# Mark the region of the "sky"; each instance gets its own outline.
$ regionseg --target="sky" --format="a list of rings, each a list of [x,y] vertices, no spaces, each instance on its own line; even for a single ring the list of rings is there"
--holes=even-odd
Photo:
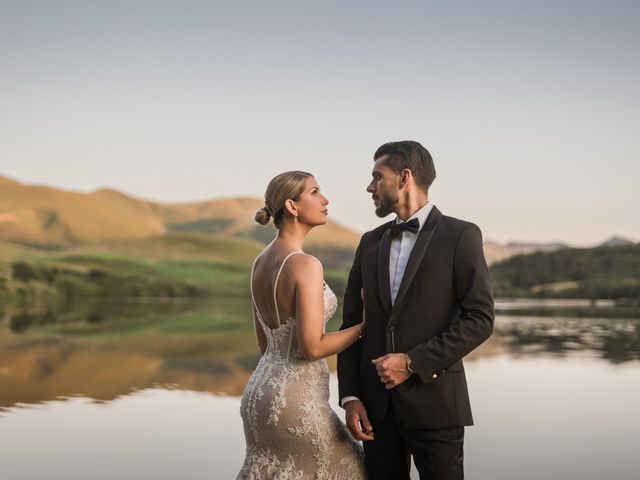
[[[109,186],[137,197],[163,202],[187,202],[239,196],[262,196],[271,177],[286,170],[312,171],[330,202],[330,217],[360,232],[380,225],[367,191],[375,149],[386,141],[408,139],[419,141],[433,154],[437,175],[428,197],[443,213],[479,224],[486,239],[497,241],[562,241],[580,246],[594,245],[615,234],[640,241],[640,199],[636,189],[640,173],[640,1],[429,1],[409,2],[343,1],[304,2],[84,1],[0,1],[0,174],[31,184],[42,184],[86,192]]]

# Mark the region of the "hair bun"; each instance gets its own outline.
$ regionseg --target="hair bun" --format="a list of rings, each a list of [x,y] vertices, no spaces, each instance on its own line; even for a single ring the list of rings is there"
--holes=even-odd
[[[262,208],[256,212],[255,217],[255,221],[261,225],[265,225],[270,222],[269,221],[270,219],[270,215],[264,206],[263,208]]]

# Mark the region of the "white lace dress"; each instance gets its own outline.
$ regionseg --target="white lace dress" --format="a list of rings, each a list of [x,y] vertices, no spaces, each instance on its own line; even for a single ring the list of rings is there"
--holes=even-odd
[[[290,317],[283,324],[278,317],[278,328],[271,328],[266,325],[255,303],[252,290],[251,296],[257,317],[267,337],[267,348],[246,386],[241,402],[241,415],[243,420],[246,443],[246,458],[237,479],[250,480],[353,480],[366,479],[362,448],[350,435],[343,423],[329,405],[329,370],[325,360],[307,361],[302,354],[298,345],[296,320]],[[336,313],[338,299],[325,282],[324,293],[324,319],[325,323]],[[301,252],[292,252],[283,261],[276,277],[274,288],[274,304],[277,282],[285,262],[292,254]]]

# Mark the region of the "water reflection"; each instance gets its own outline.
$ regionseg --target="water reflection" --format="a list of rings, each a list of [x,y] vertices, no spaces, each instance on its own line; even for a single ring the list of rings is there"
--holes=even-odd
[[[124,302],[105,304],[100,311],[98,305],[85,305],[72,312],[62,312],[56,315],[46,314],[41,316],[21,314],[5,318],[0,325],[0,407],[8,407],[16,403],[34,403],[80,394],[101,400],[111,400],[135,390],[157,386],[173,386],[196,391],[222,392],[234,395],[240,394],[256,360],[256,352],[246,299],[227,298],[209,302],[130,304]],[[29,328],[14,329],[16,317]],[[98,313],[102,321],[94,321]]]
[[[0,408],[21,404],[32,404],[80,394],[102,401],[108,401],[137,390],[155,387],[177,388],[239,396],[258,359],[248,303],[246,298],[220,298],[212,301],[129,303],[124,300],[116,302],[93,302],[58,311],[7,314],[0,324]],[[467,361],[506,355],[514,357],[569,356],[585,356],[605,359],[614,365],[640,358],[640,319],[498,315],[493,336],[479,349],[471,354]],[[340,315],[339,311],[328,329],[338,328]]]
[[[591,318],[541,317],[517,317],[501,316],[498,322],[497,334],[507,342],[509,353],[516,356],[536,356],[546,353],[562,356],[576,354],[599,356],[613,363],[619,363],[640,359],[640,320],[634,319]]]

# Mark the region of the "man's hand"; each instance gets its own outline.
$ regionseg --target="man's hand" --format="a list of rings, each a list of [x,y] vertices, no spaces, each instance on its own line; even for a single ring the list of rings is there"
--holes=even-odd
[[[391,389],[407,380],[411,375],[407,368],[407,364],[406,357],[401,353],[390,353],[372,360],[380,380],[384,385],[387,390]]]
[[[349,400],[344,406],[346,413],[346,425],[353,437],[358,440],[369,441],[374,439],[373,429],[367,415],[366,409],[363,403],[359,400]]]

